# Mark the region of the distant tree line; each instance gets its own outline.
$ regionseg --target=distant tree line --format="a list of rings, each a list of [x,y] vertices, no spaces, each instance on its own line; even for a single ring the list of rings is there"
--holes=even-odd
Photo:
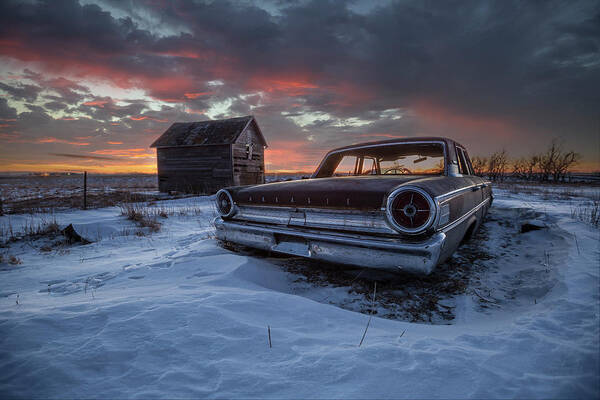
[[[494,181],[503,181],[508,175],[521,180],[547,182],[551,180],[555,182],[564,182],[570,169],[578,163],[581,157],[577,152],[564,150],[562,145],[558,140],[554,139],[546,151],[542,153],[519,158],[520,159],[510,160],[505,149],[498,151],[487,157],[473,157],[472,164],[475,173],[480,176],[485,176]]]

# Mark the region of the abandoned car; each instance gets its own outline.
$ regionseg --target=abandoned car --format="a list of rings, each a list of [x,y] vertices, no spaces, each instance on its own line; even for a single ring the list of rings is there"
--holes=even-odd
[[[216,206],[220,216],[215,219],[216,235],[219,240],[270,251],[344,264],[429,275],[436,266],[451,256],[458,246],[478,229],[492,202],[491,183],[475,175],[465,147],[447,138],[424,137],[357,144],[332,150],[324,158],[310,179],[226,188],[216,193]]]

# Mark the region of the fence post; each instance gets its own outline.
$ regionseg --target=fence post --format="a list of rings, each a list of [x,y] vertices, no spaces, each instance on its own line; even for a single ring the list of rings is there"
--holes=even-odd
[[[84,181],[83,200],[83,209],[86,210],[87,208],[87,171],[84,171]]]

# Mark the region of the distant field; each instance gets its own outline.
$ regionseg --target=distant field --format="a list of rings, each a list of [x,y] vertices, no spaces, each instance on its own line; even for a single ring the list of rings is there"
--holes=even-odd
[[[34,176],[26,175],[18,176],[0,176],[0,199],[5,213],[21,213],[44,212],[56,209],[81,208],[83,204],[83,175]],[[145,201],[163,199],[166,195],[158,192],[157,176],[150,174],[103,175],[89,174],[87,180],[88,197],[87,206],[93,208],[109,206],[130,201]],[[548,200],[559,198],[584,197],[598,200],[599,184],[592,181],[564,184],[542,184],[533,182],[507,181],[508,182],[494,184],[494,188],[505,189],[513,193],[523,193],[543,195]],[[273,182],[300,179],[309,177],[310,173],[301,172],[297,173],[266,173],[266,182]]]
[[[23,200],[42,197],[53,196],[67,196],[83,192],[83,175],[65,175],[63,176],[24,176],[0,177],[0,194],[5,201]],[[143,174],[123,175],[99,175],[89,174],[87,181],[88,192],[91,193],[117,191],[158,191],[156,175]]]
[[[0,199],[3,204],[4,212],[13,213],[21,213],[42,212],[56,209],[81,208],[83,203],[83,175],[75,174],[71,175],[45,176],[20,175],[0,176]],[[107,175],[88,174],[87,181],[88,201],[86,205],[90,208],[95,208],[114,205],[124,201],[151,200],[165,197],[158,192],[157,175],[147,174]],[[305,173],[295,174],[285,173],[272,173],[266,175],[266,181],[271,182],[298,179],[309,175]]]
[[[83,175],[63,175],[59,176],[18,176],[0,177],[0,194],[5,212],[18,213],[25,213],[49,210],[59,208],[80,208],[83,204]],[[88,207],[93,208],[113,205],[132,198],[149,199],[159,195],[156,175],[139,174],[127,175],[98,175],[90,174],[87,179],[88,201]]]
[[[69,196],[75,194],[81,194],[83,190],[83,175],[72,175],[50,176],[0,176],[0,196],[5,202],[18,201],[51,196]],[[104,193],[113,191],[144,192],[158,192],[157,176],[152,174],[104,175],[88,174],[87,185],[89,193]],[[305,173],[296,174],[290,173],[272,173],[266,175],[266,181],[270,182],[283,180],[298,179],[309,174]]]

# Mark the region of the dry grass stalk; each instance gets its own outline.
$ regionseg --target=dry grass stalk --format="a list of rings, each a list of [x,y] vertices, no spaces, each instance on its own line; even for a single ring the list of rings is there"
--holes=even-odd
[[[595,199],[590,201],[583,203],[578,204],[577,206],[571,209],[571,217],[580,221],[585,222],[597,228],[600,228],[600,199]]]
[[[361,346],[366,336],[366,334],[370,325],[375,306],[375,300],[376,294],[377,282],[375,282],[374,285],[374,291],[372,301],[371,310],[368,321],[366,327],[359,344],[359,348]]]
[[[271,334],[271,330],[269,325],[268,328],[268,337],[269,347],[272,348]]]
[[[153,210],[145,204],[141,203],[122,203],[120,207],[122,215],[126,216],[128,220],[135,222],[140,228],[149,228],[149,231],[154,233],[159,232],[162,224],[156,220],[159,213],[151,211]],[[139,230],[135,232],[137,236],[145,236],[144,232]]]

